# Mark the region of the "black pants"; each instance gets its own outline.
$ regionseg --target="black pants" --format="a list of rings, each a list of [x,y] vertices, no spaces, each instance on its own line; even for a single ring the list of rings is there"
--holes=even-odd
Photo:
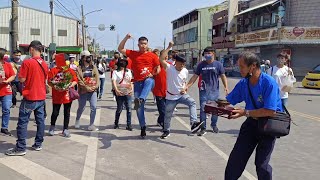
[[[16,97],[19,92],[21,96],[20,87],[21,86],[19,82],[13,82],[11,83],[12,89],[12,104],[16,106],[17,102],[17,101]]]
[[[261,135],[257,130],[258,121],[251,118],[248,118],[241,126],[240,132],[234,147],[230,155],[225,172],[225,180],[236,180],[240,177],[243,172],[250,157],[254,150],[256,148],[255,160],[256,170],[259,180],[272,180],[272,168],[269,163],[274,146],[275,142],[275,137]]]
[[[156,101],[157,107],[159,114],[159,118],[158,116],[157,122],[163,125],[164,124],[165,112],[165,107],[166,101],[165,97],[162,97],[156,96]]]
[[[64,106],[64,128],[62,129],[68,129],[70,118],[70,112],[72,103],[67,103],[69,104],[63,104]],[[53,111],[51,117],[51,126],[55,126],[57,118],[58,117],[61,105],[62,104],[53,104]]]
[[[115,125],[118,125],[119,123],[120,116],[124,106],[126,107],[127,113],[127,124],[128,126],[131,125],[131,119],[132,103],[132,98],[129,94],[128,96],[116,96],[117,108],[115,115]]]

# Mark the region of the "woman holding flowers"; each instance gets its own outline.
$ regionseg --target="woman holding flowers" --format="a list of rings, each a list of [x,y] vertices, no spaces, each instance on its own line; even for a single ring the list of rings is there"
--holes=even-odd
[[[49,131],[49,135],[53,136],[54,134],[56,121],[59,114],[60,108],[63,103],[64,109],[64,123],[62,135],[65,137],[70,137],[70,133],[68,129],[70,118],[70,112],[73,99],[70,98],[69,93],[69,89],[75,87],[78,81],[76,73],[70,68],[66,65],[64,59],[62,59],[62,65],[59,64],[61,63],[57,63],[57,66],[53,68],[49,71],[48,78],[48,82],[49,84],[52,88],[52,93],[53,111],[51,117],[51,125]],[[56,61],[60,61],[57,58]]]
[[[97,67],[93,64],[92,56],[91,55],[89,51],[85,50],[85,51],[81,52],[81,64],[77,69],[77,74],[79,82],[79,92],[80,96],[79,101],[79,106],[77,112],[76,120],[75,124],[75,128],[78,129],[80,128],[80,119],[83,112],[85,108],[86,102],[89,101],[90,105],[90,123],[88,129],[90,131],[97,131],[98,129],[94,126],[94,122],[96,114],[97,94],[97,89],[99,86],[99,75]]]

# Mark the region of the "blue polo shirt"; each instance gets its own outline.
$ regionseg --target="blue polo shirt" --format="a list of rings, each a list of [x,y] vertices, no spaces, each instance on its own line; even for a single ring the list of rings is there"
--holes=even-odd
[[[279,87],[275,80],[270,76],[264,73],[261,73],[258,83],[254,86],[249,83],[249,86],[258,109],[263,108],[276,111],[283,111],[282,104],[280,96],[280,92]],[[228,101],[229,102],[233,105],[235,105],[244,101],[246,104],[245,110],[252,110],[256,109],[253,104],[249,93],[248,86],[248,80],[249,79],[245,78],[241,80],[240,80],[230,94],[226,97]]]

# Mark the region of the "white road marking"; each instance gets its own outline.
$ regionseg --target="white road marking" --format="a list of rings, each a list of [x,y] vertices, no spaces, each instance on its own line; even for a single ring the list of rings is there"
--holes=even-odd
[[[88,115],[86,115],[82,114],[81,116],[81,120],[82,119],[90,120],[90,116]],[[76,117],[77,114],[73,112],[70,112],[70,116]],[[80,122],[81,122],[81,121],[80,120]]]
[[[228,161],[229,156],[226,154],[216,146],[204,137],[203,136],[199,138],[214,151],[226,161]],[[249,180],[257,180],[257,178],[251,174],[246,170],[244,170],[243,175]],[[173,117],[176,119],[184,126],[188,129],[190,129],[190,125],[188,124],[179,117],[175,116]]]
[[[90,143],[88,146],[88,147],[85,160],[84,167],[81,180],[91,180],[95,178],[96,164],[97,157],[98,143],[98,137],[99,131],[92,131],[89,139]],[[100,107],[97,111],[95,121],[95,125],[98,126],[100,125],[101,110]]]
[[[6,157],[0,159],[0,163],[8,167],[22,175],[33,180],[69,180],[69,179],[53,171],[35,163],[23,157]]]

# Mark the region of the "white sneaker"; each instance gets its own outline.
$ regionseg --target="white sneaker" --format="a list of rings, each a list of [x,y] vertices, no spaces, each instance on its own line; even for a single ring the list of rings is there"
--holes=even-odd
[[[178,112],[178,109],[176,108],[175,107],[174,112]]]
[[[80,129],[80,120],[76,120],[75,123],[75,129]]]
[[[88,131],[98,131],[99,129],[93,125],[92,125],[88,127]]]

